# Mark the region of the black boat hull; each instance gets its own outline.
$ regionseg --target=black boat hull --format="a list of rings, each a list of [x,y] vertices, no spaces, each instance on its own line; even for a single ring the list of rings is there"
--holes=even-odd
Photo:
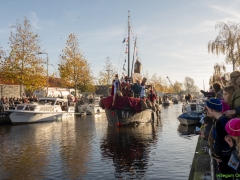
[[[142,111],[138,113],[130,109],[105,109],[105,111],[108,123],[111,126],[119,126],[131,124],[135,123],[139,124],[140,123],[150,123],[156,121],[158,117],[160,112],[156,113],[149,109]]]

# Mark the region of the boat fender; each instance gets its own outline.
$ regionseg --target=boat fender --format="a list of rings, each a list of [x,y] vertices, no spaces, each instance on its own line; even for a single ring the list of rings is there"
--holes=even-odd
[[[113,117],[115,114],[113,110],[111,114],[112,114]]]

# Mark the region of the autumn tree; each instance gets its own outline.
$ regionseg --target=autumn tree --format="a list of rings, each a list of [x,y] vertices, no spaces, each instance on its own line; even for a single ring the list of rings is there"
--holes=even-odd
[[[22,96],[23,88],[22,90],[23,84],[27,90],[32,91],[38,88],[42,87],[46,85],[46,75],[44,69],[44,61],[39,57],[35,55],[41,51],[41,47],[39,37],[37,33],[33,32],[30,22],[25,18],[23,24],[21,24],[18,22],[14,25],[11,26],[12,31],[9,40],[10,48],[10,52],[8,58],[3,59],[2,65],[4,69],[5,79],[14,83],[21,84],[20,92],[20,96]]]
[[[63,52],[64,53],[60,55],[60,64],[58,64],[60,77],[67,82],[71,82],[75,89],[76,94],[77,93],[77,89],[79,89],[84,85],[86,89],[87,87],[85,86],[92,84],[93,79],[91,74],[90,65],[85,58],[81,52],[80,53],[78,39],[76,34],[73,33],[69,35],[66,43],[66,47],[62,50]]]
[[[3,64],[4,60],[6,57],[5,58],[6,54],[5,52],[2,48],[1,46],[0,49],[0,81],[2,81],[4,77],[4,73]]]
[[[182,83],[181,83],[177,81],[175,81],[175,83],[173,85],[173,89],[174,93],[180,93],[182,90]]]
[[[104,67],[103,68],[99,73],[99,77],[98,81],[100,85],[106,85],[111,84],[112,80],[113,79],[115,74],[117,74],[116,70],[115,69],[115,68],[111,62],[109,57],[107,57],[105,63]],[[119,77],[120,79],[120,76]]]
[[[226,63],[231,63],[233,66],[233,71],[235,70],[236,66],[239,66],[240,64],[240,24],[237,24],[233,22],[231,22],[225,23],[221,22],[216,24],[216,29],[219,29],[219,33],[214,41],[210,41],[208,44],[208,52],[211,53],[218,55],[222,54],[227,56],[225,58]]]

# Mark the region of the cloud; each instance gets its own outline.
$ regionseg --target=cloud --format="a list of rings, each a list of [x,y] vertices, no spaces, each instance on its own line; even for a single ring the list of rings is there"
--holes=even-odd
[[[212,8],[221,12],[223,12],[232,16],[236,18],[236,20],[239,20],[240,18],[240,13],[234,9],[230,7],[223,7],[215,5],[213,5]]]
[[[30,13],[31,17],[30,15],[30,21],[35,29],[39,29],[40,28],[39,25],[39,19],[36,14],[37,13],[32,12]]]

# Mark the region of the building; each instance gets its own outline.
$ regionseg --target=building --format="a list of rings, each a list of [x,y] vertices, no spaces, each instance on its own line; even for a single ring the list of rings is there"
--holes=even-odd
[[[111,93],[108,92],[111,92],[109,86],[105,85],[95,85],[96,92],[95,90],[96,95],[100,95],[107,96]]]

